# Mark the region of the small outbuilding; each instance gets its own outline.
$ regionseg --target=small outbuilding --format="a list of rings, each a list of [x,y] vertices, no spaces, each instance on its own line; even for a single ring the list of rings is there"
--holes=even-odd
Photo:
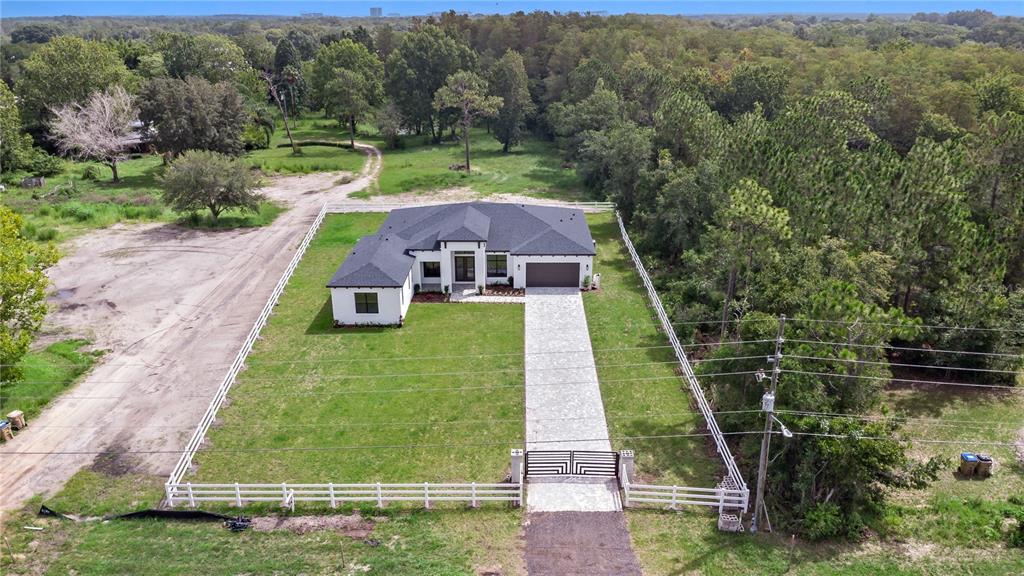
[[[574,208],[499,203],[474,202],[398,209],[391,212],[376,234],[361,238],[327,285],[331,292],[334,323],[338,325],[401,325],[415,292],[421,291],[452,292],[465,289],[482,290],[485,286],[499,284],[516,288],[539,287],[582,287],[593,275],[594,242],[582,212]]]

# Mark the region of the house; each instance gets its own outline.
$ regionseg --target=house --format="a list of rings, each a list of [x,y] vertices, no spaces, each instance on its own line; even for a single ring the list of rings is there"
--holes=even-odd
[[[375,234],[360,239],[327,285],[330,291],[335,325],[390,325],[402,323],[414,294],[418,291],[454,292],[468,289],[479,290],[488,285],[501,284],[516,287],[580,287],[593,275],[594,242],[582,213],[579,209],[518,204],[472,202],[393,210]]]

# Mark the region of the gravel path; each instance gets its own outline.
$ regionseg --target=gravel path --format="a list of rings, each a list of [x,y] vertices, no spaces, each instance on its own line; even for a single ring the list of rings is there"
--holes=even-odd
[[[607,451],[611,448],[584,309],[579,290],[560,288],[528,288],[526,296],[525,323],[525,353],[526,450],[586,450]],[[527,505],[528,511],[609,511],[622,510],[615,481],[601,478],[561,478],[528,479]]]

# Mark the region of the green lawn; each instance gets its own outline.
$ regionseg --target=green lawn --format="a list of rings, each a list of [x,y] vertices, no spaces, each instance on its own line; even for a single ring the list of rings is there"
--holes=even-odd
[[[197,574],[362,574],[464,576],[478,575],[483,566],[507,575],[524,573],[517,543],[521,520],[517,513],[496,509],[427,511],[363,510],[363,516],[374,520],[373,530],[367,537],[352,537],[330,529],[299,534],[286,530],[232,533],[217,522],[145,520],[123,520],[76,522],[35,516],[32,511],[38,508],[38,499],[23,510],[5,518],[3,544],[0,548],[0,571],[11,576],[35,574],[158,575]],[[75,512],[58,499],[46,502],[60,512]],[[42,531],[28,531],[25,526],[40,527]]]
[[[4,383],[0,388],[0,414],[6,414],[12,410],[22,410],[30,421],[54,398],[65,391],[77,381],[81,375],[88,371],[101,353],[95,352],[84,352],[80,350],[90,342],[83,340],[66,340],[49,345],[45,349],[29,353],[21,359],[23,378],[17,383]]]
[[[717,531],[715,515],[693,511],[680,513],[656,510],[631,510],[627,515],[632,541],[647,576],[672,576],[684,574],[723,575],[840,575],[849,576],[966,574],[998,576],[1024,573],[1024,553],[998,546],[974,547],[952,547],[911,537],[899,542],[881,542],[870,540],[862,544],[806,543],[791,539],[788,534],[728,534]]]
[[[216,428],[208,435],[209,446],[197,456],[198,473],[188,479],[209,482],[339,482],[500,481],[507,471],[509,447],[522,438],[523,307],[512,304],[412,304],[404,328],[333,328],[326,283],[358,237],[375,231],[384,218],[383,214],[330,215],[305,255],[231,393],[230,404],[220,411]],[[286,448],[300,451],[229,452],[241,448]]]
[[[649,307],[645,291],[625,249],[613,213],[587,214],[592,234],[597,243],[597,254],[594,266],[595,272],[601,275],[601,289],[584,293],[584,302],[605,409],[612,436],[662,436],[703,432],[702,420],[690,405],[690,397],[681,379],[675,376],[674,356]],[[641,482],[713,487],[719,479],[721,461],[709,455],[704,437],[689,438],[656,438],[613,442],[615,449],[632,449],[636,452],[637,472]],[[601,351],[620,348],[644,348],[631,350]]]
[[[1015,496],[1024,502],[1024,467],[1010,446],[973,444],[969,440],[1011,443],[1024,428],[1024,395],[1017,391],[1010,392],[945,386],[914,389],[900,386],[886,390],[886,401],[896,415],[909,418],[904,427],[906,437],[939,440],[968,440],[949,444],[912,444],[911,454],[921,459],[936,456],[948,459],[952,466],[940,473],[939,480],[923,491],[897,492],[894,496],[895,506],[889,519],[898,536],[915,535],[946,544],[964,546],[995,546],[1002,541],[1003,509],[1009,506],[1008,499]],[[962,479],[953,473],[961,451],[985,452],[992,455],[997,463],[994,475],[987,479]]]
[[[561,156],[554,144],[531,138],[506,154],[502,153],[500,143],[483,129],[473,129],[471,133],[471,174],[450,170],[449,165],[464,163],[464,150],[461,143],[447,142],[437,145],[427,144],[427,136],[408,136],[403,138],[404,149],[383,150],[383,144],[377,137],[371,136],[362,138],[381,147],[384,153],[383,166],[378,187],[360,192],[361,197],[376,194],[388,195],[409,192],[426,192],[445,189],[467,187],[483,195],[494,194],[526,194],[544,198],[578,199],[582,197],[581,186],[574,170],[561,168]]]

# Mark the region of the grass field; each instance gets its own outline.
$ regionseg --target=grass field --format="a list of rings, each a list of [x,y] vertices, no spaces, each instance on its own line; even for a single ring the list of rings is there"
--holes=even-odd
[[[403,328],[333,329],[328,291],[324,286],[357,238],[378,228],[384,214],[351,214],[329,216],[305,255],[231,393],[230,405],[220,410],[217,427],[208,435],[209,448],[197,455],[198,473],[189,479],[211,482],[341,482],[500,481],[507,471],[510,444],[522,438],[523,307],[514,305],[486,304],[412,304]],[[252,448],[289,449],[275,452],[217,452]]]
[[[46,186],[34,189],[23,189],[14,181],[8,181],[7,191],[0,196],[0,201],[26,217],[25,231],[28,236],[41,241],[63,240],[87,230],[106,227],[119,222],[174,221],[190,217],[169,209],[160,198],[161,188],[158,179],[165,169],[161,155],[151,154],[130,159],[119,163],[120,182],[112,183],[110,169],[98,163],[64,161],[64,172],[46,179]],[[249,152],[242,158],[267,174],[309,173],[319,171],[340,171],[359,172],[366,158],[365,153],[345,147],[321,146],[304,146],[301,155],[293,156],[290,148],[277,147],[288,141],[281,123],[272,138],[272,148]],[[344,141],[344,135],[335,122],[319,118],[301,118],[293,131],[297,139],[310,140]],[[267,205],[256,215],[229,214],[217,228],[266,225],[280,212]],[[98,170],[99,179],[95,181],[83,178],[88,169]],[[204,219],[190,219],[191,225],[204,226]]]
[[[531,138],[522,145],[514,148],[507,154],[502,153],[500,143],[483,129],[473,129],[471,133],[471,173],[449,170],[450,165],[464,163],[464,151],[461,143],[451,142],[436,145],[428,144],[426,136],[407,136],[403,138],[404,148],[395,150],[383,150],[383,142],[373,136],[363,138],[381,147],[384,153],[383,167],[377,187],[361,192],[358,196],[398,194],[408,192],[422,192],[467,187],[483,195],[504,193],[573,200],[582,198],[582,189],[574,170],[561,168],[561,157],[554,144]]]
[[[299,534],[288,530],[229,532],[218,522],[143,520],[123,520],[75,522],[34,516],[39,503],[38,499],[5,519],[3,544],[0,548],[0,571],[7,575],[64,574],[118,575],[125,574],[169,575],[188,574],[232,575],[241,574],[383,574],[399,576],[473,576],[488,568],[507,575],[524,573],[520,552],[517,547],[520,519],[519,514],[497,509],[427,511],[363,510],[364,518],[373,518],[373,531],[367,536],[324,530]],[[65,513],[89,513],[65,507],[69,503],[59,497],[46,503]],[[28,531],[25,526],[39,527],[42,531]],[[136,508],[143,507],[143,499],[135,501]],[[110,509],[117,500],[110,500],[105,507]],[[121,506],[118,513],[132,509]]]
[[[6,414],[12,410],[22,410],[30,421],[54,398],[72,386],[91,366],[102,353],[96,352],[84,352],[80,350],[90,342],[83,340],[66,340],[52,344],[41,350],[29,353],[22,358],[23,379],[16,383],[4,383],[0,388],[0,414]]]
[[[674,370],[674,356],[649,307],[645,291],[625,249],[613,213],[586,215],[598,247],[594,268],[601,277],[601,290],[584,293],[584,303],[611,437],[676,435],[701,432],[701,416],[690,407],[690,397]],[[690,438],[657,438],[613,442],[614,449],[633,449],[636,454],[638,481],[663,484],[712,487],[717,483],[721,461],[708,456],[704,437]],[[635,348],[631,350],[601,350]]]

